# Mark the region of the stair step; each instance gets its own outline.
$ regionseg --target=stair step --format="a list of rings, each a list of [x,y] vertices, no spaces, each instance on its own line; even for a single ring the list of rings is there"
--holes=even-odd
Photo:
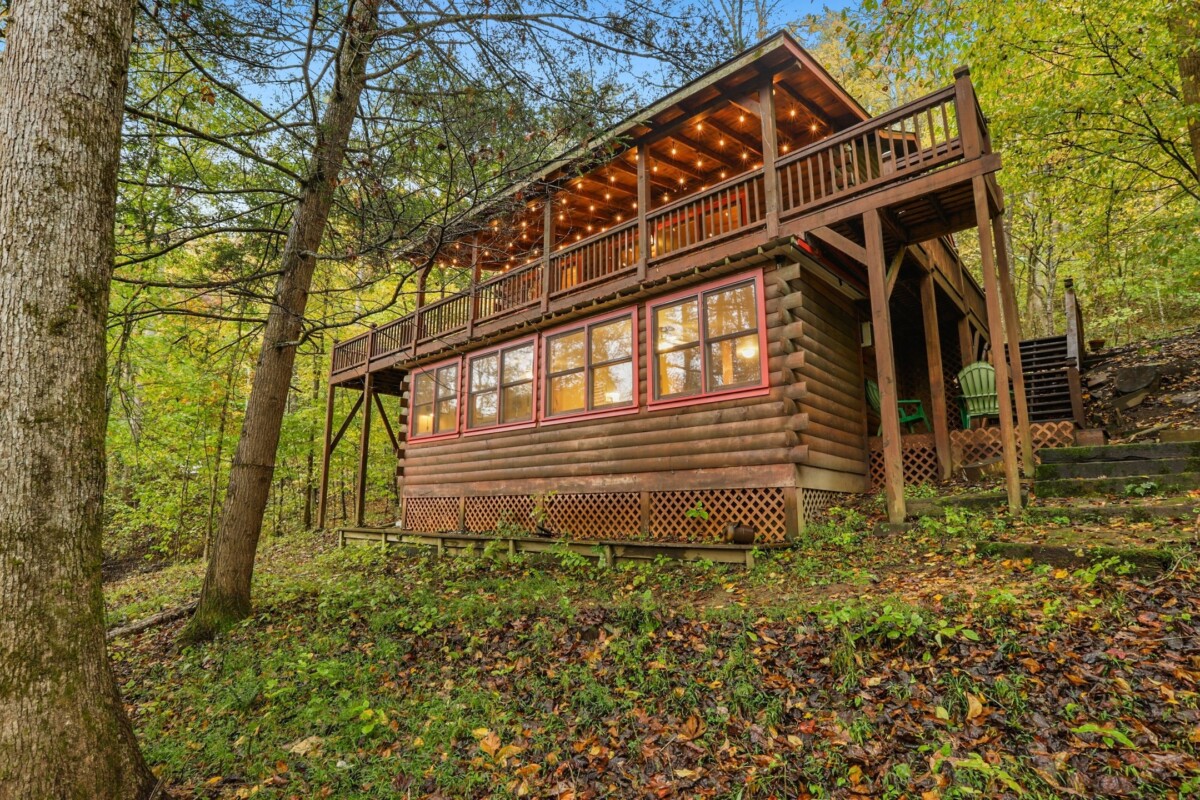
[[[1152,459],[1195,458],[1200,456],[1200,442],[1182,442],[1160,443],[1147,442],[1126,444],[1079,447],[1045,448],[1039,452],[1043,463],[1081,462],[1088,461],[1115,461],[1131,459],[1145,460]]]
[[[1036,477],[1039,481],[1064,478],[1095,478],[1141,476],[1149,475],[1154,476],[1174,475],[1190,472],[1200,472],[1200,458],[1176,458],[1170,459],[1073,462],[1057,463],[1043,463],[1036,468]]]
[[[1125,496],[1137,493],[1138,487],[1145,484],[1144,494],[1154,496],[1184,492],[1200,488],[1200,472],[1185,472],[1171,475],[1142,474],[1117,477],[1079,478],[1066,478],[1047,480],[1038,480],[1035,484],[1035,493],[1040,497],[1067,497],[1103,494]]]
[[[1115,502],[1099,501],[1090,497],[1077,498],[1052,498],[1054,504],[1042,505],[1040,500],[1025,509],[1026,519],[1037,522],[1069,520],[1075,522],[1120,519],[1130,522],[1141,522],[1161,520],[1193,520],[1200,511],[1200,501],[1189,497],[1179,497],[1145,500],[1135,497]]]

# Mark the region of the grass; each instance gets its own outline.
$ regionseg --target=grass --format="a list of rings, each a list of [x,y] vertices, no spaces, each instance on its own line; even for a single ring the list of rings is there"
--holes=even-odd
[[[1184,568],[1152,584],[1103,565],[1071,572],[978,557],[975,547],[992,523],[964,516],[883,537],[867,533],[865,520],[848,514],[810,532],[803,547],[764,555],[750,571],[707,564],[659,563],[606,570],[580,558],[512,561],[499,554],[441,559],[366,546],[338,550],[328,538],[300,533],[265,545],[256,575],[256,616],[212,644],[175,650],[175,625],[111,643],[116,671],[146,755],[177,797],[761,797],[832,797],[856,793],[882,797],[1097,796],[1132,787],[1132,797],[1175,797],[1200,783],[1197,666],[1179,642],[1194,641],[1197,575]],[[194,596],[203,570],[192,562],[108,586],[111,623],[138,618]]]

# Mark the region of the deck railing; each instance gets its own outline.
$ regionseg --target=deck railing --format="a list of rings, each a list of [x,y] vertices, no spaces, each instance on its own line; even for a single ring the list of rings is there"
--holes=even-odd
[[[635,268],[639,257],[639,237],[636,219],[603,232],[598,236],[583,240],[553,254],[550,263],[550,293],[554,295],[604,281],[617,274]]]
[[[657,265],[765,224],[769,207],[778,207],[782,219],[794,217],[891,183],[990,151],[990,134],[966,72],[957,75],[957,83],[776,159],[776,196],[771,204],[762,169],[750,171],[646,214],[644,228],[636,218],[487,280],[470,289],[433,302],[376,330],[370,360],[416,350],[417,345],[540,305],[588,287],[599,285],[647,267],[641,260],[643,237],[648,237],[648,257]],[[335,345],[332,368],[334,374],[362,368],[368,363],[367,338],[365,334]]]
[[[650,254],[652,259],[670,255],[677,256],[689,250],[763,222],[766,208],[763,186],[763,171],[759,169],[745,175],[735,177],[697,195],[685,198],[656,211],[648,216],[647,223],[652,234]]]
[[[951,86],[802,149],[780,160],[778,168],[783,215],[794,215],[869,189],[960,159],[963,152],[956,98],[956,87]]]

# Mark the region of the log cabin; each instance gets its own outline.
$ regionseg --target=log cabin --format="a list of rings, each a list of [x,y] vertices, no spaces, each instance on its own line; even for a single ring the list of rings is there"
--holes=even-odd
[[[636,114],[513,189],[502,214],[483,213],[471,234],[443,245],[435,259],[471,267],[470,283],[433,299],[421,286],[416,310],[335,345],[332,355],[319,518],[324,525],[330,456],[355,414],[362,414],[355,522],[362,527],[371,418],[377,412],[395,453],[404,532],[523,530],[590,541],[720,542],[731,525],[750,528],[758,545],[787,542],[830,505],[882,484],[891,521],[905,518],[904,482],[948,477],[962,430],[953,376],[965,364],[987,357],[995,367],[1001,414],[989,438],[1004,465],[1010,505],[1019,503],[1019,465],[1032,469],[1033,444],[1021,363],[1020,336],[1003,229],[1004,198],[994,176],[1002,166],[965,67],[952,85],[873,117],[785,31],[766,40]],[[953,237],[974,228],[979,241],[982,285],[964,268]],[[900,400],[920,400],[927,421],[902,431],[898,407]],[[336,392],[356,392],[354,410],[338,427],[333,412]]]

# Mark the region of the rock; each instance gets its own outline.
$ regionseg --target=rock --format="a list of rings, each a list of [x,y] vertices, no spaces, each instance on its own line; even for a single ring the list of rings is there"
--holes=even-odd
[[[1088,373],[1086,377],[1086,382],[1089,389],[1095,388],[1108,382],[1110,377],[1108,371],[1098,371],[1096,372]]]
[[[1113,398],[1110,402],[1111,407],[1117,410],[1129,410],[1141,404],[1150,393],[1150,389],[1145,388],[1140,390]]]
[[[1187,406],[1200,404],[1200,391],[1195,392],[1185,392],[1169,396],[1165,398],[1168,403],[1175,405],[1183,405]]]
[[[1120,395],[1128,395],[1143,389],[1152,391],[1157,387],[1160,377],[1160,371],[1158,365],[1141,365],[1133,367],[1124,367],[1117,369],[1114,384],[1116,393]]]

